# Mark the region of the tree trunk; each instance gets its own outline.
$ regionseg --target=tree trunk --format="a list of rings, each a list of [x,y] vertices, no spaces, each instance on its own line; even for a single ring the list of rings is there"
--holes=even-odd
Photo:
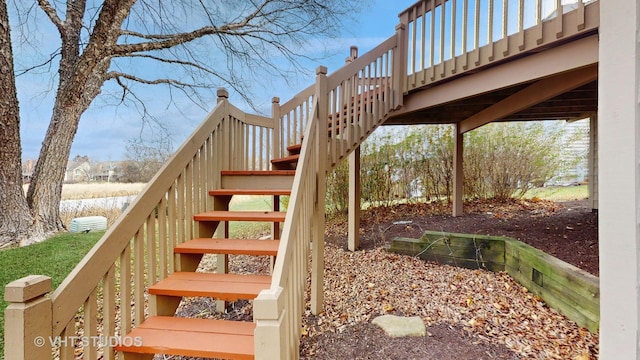
[[[35,217],[37,229],[48,235],[66,229],[60,218],[59,207],[64,179],[72,142],[76,131],[69,131],[69,129],[77,129],[79,114],[71,113],[71,111],[60,111],[58,105],[54,112],[37,161],[27,195],[27,201]]]
[[[52,116],[34,171],[27,195],[27,202],[35,218],[35,228],[46,235],[65,230],[59,211],[63,183],[73,140],[77,131],[81,116],[100,92],[110,65],[111,58],[107,45],[117,42],[121,22],[126,17],[132,4],[124,1],[113,1],[104,4],[95,29],[87,46],[81,56],[79,39],[82,28],[82,17],[85,11],[85,2],[80,2],[67,10],[68,22],[59,25],[65,30],[61,32],[62,46],[59,73],[60,82],[57,92]],[[115,19],[120,22],[114,25]]]
[[[100,91],[100,86],[103,82],[104,66],[95,67],[98,73],[92,76],[83,85],[85,93],[78,92],[76,86],[71,86],[66,82],[62,84],[58,90],[53,113],[34,171],[27,195],[27,202],[35,219],[35,228],[47,235],[66,229],[61,220],[59,208],[65,175],[73,140],[77,131],[81,116]]]
[[[6,2],[2,1],[0,5],[0,95],[0,144],[4,144],[0,150],[0,247],[25,241],[30,235],[38,235],[29,231],[34,221],[29,210],[22,187],[22,169],[20,135],[19,131],[20,127],[19,109],[14,76],[13,59]]]

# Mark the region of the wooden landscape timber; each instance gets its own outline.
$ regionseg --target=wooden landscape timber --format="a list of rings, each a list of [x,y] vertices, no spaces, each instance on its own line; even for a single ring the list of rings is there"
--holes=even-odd
[[[396,253],[419,257],[425,260],[455,266],[473,269],[484,269],[496,272],[505,271],[518,282],[534,294],[539,296],[551,307],[592,332],[598,331],[600,317],[599,313],[600,301],[599,278],[520,241],[505,237],[494,237],[485,235],[450,233],[435,231],[426,231],[420,239],[403,238],[397,237],[391,243],[389,250]]]

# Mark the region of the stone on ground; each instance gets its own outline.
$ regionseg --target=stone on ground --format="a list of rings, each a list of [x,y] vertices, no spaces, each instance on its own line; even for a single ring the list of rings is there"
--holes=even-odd
[[[392,315],[382,315],[374,319],[372,323],[382,328],[386,334],[392,337],[417,336],[426,336],[426,328],[421,318],[417,316],[411,317],[403,317]]]

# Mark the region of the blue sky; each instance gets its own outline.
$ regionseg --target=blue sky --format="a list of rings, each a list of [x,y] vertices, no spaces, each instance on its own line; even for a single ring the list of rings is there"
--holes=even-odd
[[[308,75],[299,76],[288,85],[281,78],[265,79],[268,87],[255,90],[255,101],[265,112],[269,111],[272,97],[277,96],[284,102],[314,81],[315,68],[319,65],[326,65],[331,73],[344,64],[345,57],[349,56],[349,46],[357,45],[361,55],[392,35],[398,22],[397,14],[412,5],[416,0],[375,0],[358,16],[359,20],[348,23],[345,30],[340,38],[328,39],[322,46],[330,48],[335,55],[317,62],[308,64]],[[122,106],[116,107],[109,104],[110,91],[104,91],[83,116],[71,152],[71,157],[78,155],[87,155],[95,161],[121,160],[125,158],[127,142],[141,135],[142,130],[148,131],[152,128],[144,125],[137,110]],[[21,112],[21,132],[23,152],[23,159],[36,159],[51,116],[53,94],[57,83],[53,82],[48,74],[33,74],[18,77],[17,83]],[[166,107],[167,98],[162,96],[154,96],[154,90],[149,90],[147,106],[158,120],[164,123],[172,135],[175,147],[179,146],[192,131],[203,119],[209,109],[203,110],[184,102],[180,111],[173,107]],[[46,44],[48,36],[57,36],[53,28],[46,29],[48,20],[43,18],[39,23],[41,32],[35,40]],[[242,102],[240,96],[232,93],[230,101],[239,107],[249,110]],[[21,56],[29,56],[18,49],[15,53],[17,68],[20,68]],[[216,99],[211,99],[213,108]]]

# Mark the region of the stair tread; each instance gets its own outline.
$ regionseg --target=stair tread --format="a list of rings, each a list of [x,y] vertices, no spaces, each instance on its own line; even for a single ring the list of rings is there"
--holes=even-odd
[[[279,245],[279,240],[236,239],[196,238],[175,246],[174,253],[183,253],[202,254],[206,253],[225,254],[261,255],[265,255],[276,256]]]
[[[155,316],[147,319],[123,338],[120,345],[114,347],[118,351],[153,354],[179,355],[197,357],[222,358],[253,359],[254,355],[254,336],[255,324],[250,322],[208,319],[183,318],[164,316]],[[141,346],[135,346],[137,338],[141,340]]]
[[[288,163],[297,162],[299,159],[299,155],[297,154],[293,154],[295,155],[291,155],[284,157],[276,159],[272,159],[271,162],[272,164],[281,163]]]
[[[276,222],[284,222],[286,214],[285,212],[275,211],[209,211],[194,215],[194,221],[253,221]]]
[[[287,151],[292,155],[297,154],[299,154],[302,148],[302,143],[297,143],[299,144],[293,144],[287,147]]]
[[[157,295],[172,296],[201,297],[210,297],[230,301],[242,299],[252,300],[263,290],[269,288],[271,283],[271,276],[263,275],[225,274],[193,272],[175,272],[154,285],[149,287],[149,294]]]
[[[218,195],[222,196],[237,195],[273,195],[291,195],[291,189],[217,189],[215,190],[210,190],[208,195],[214,196]]]
[[[227,170],[225,171],[221,171],[221,176],[244,176],[249,175],[254,176],[258,175],[259,176],[295,176],[295,170]]]

